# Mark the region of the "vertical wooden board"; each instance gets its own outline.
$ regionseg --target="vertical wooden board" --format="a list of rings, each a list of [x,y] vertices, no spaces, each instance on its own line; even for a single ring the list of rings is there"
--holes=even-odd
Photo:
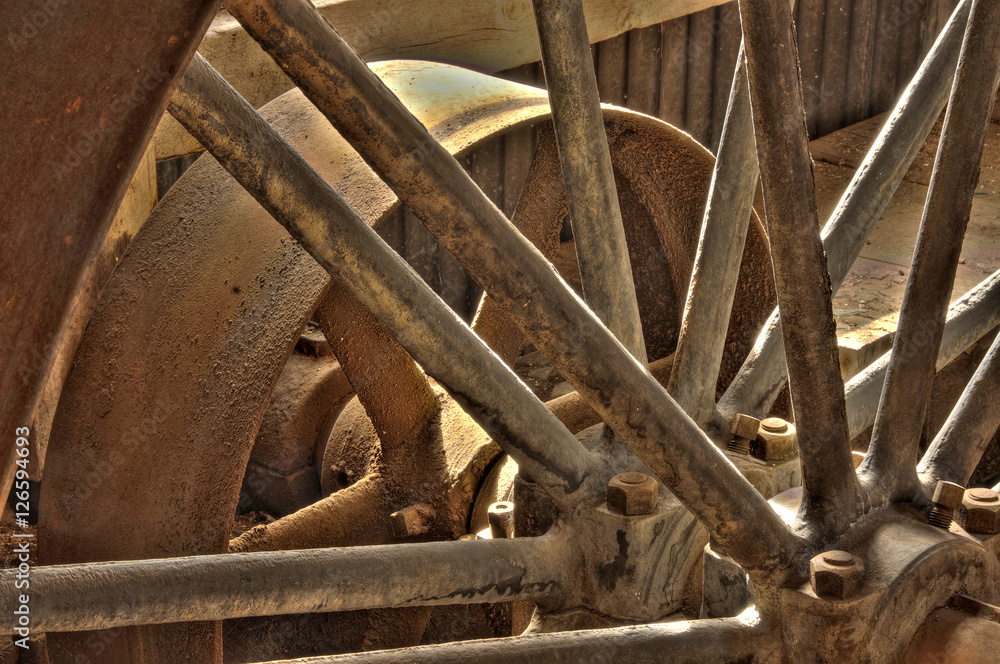
[[[848,66],[850,41],[851,5],[850,0],[827,0],[826,5],[823,50],[823,60],[821,72],[820,97],[817,106],[817,134],[823,136],[846,125],[844,121],[846,103]]]
[[[799,57],[805,109],[810,138],[817,137],[818,108],[821,97],[821,78],[823,54],[825,11],[825,0],[799,0],[796,13],[796,37]]]
[[[534,126],[528,126],[519,128],[507,134],[504,139],[503,192],[504,192],[503,211],[509,218],[513,213],[522,190],[533,158],[537,141],[537,134]]]
[[[660,83],[660,64],[661,32],[659,24],[631,31],[628,40],[628,58],[627,65],[628,77],[626,94],[628,107],[639,112],[655,116],[657,112]]]
[[[871,104],[871,113],[876,114],[892,109],[896,98],[896,79],[901,29],[904,16],[902,5],[906,0],[878,0],[878,9],[872,78]]]
[[[628,34],[625,33],[599,43],[598,49],[597,70],[598,86],[602,102],[621,106],[626,106],[627,56]]]
[[[713,86],[710,148],[713,153],[717,153],[726,114],[733,77],[742,37],[738,2],[730,2],[716,8],[716,23],[717,27],[714,54]]]
[[[469,171],[473,180],[494,204],[501,208],[504,204],[503,188],[504,182],[504,145],[503,136],[491,140],[475,149],[471,155]]]
[[[662,120],[678,127],[683,127],[686,95],[688,18],[682,17],[660,24],[661,31],[659,97],[657,116]]]
[[[903,0],[901,10],[901,18],[902,22],[896,79],[896,92],[898,96],[903,91],[917,70],[922,59],[925,28],[930,9],[931,0]]]
[[[850,43],[848,59],[847,84],[845,114],[845,125],[855,124],[871,116],[871,86],[874,61],[877,10],[877,0],[854,0],[851,14]]]
[[[403,257],[426,283],[436,292],[440,293],[440,274],[437,269],[436,261],[439,244],[435,238],[409,209],[405,208],[403,214]]]
[[[689,15],[689,32],[687,58],[687,97],[685,107],[685,123],[683,128],[702,144],[707,145],[711,138],[711,121],[713,86],[712,82],[716,23],[714,8]]]

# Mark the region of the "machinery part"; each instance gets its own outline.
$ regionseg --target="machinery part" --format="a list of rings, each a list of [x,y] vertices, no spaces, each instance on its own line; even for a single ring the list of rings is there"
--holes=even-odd
[[[650,514],[655,510],[658,499],[658,486],[656,480],[640,472],[626,472],[614,476],[607,485],[607,503],[609,508],[620,514],[630,516]]]
[[[457,205],[428,220],[498,300],[635,452],[591,433],[570,439],[529,400],[515,397],[557,433],[552,469],[536,460],[525,469],[551,501],[563,504],[550,536],[497,542],[517,570],[535,564],[538,546],[564,542],[581,575],[549,577],[563,582],[567,592],[552,593],[546,611],[568,611],[579,607],[629,620],[659,620],[667,603],[663,594],[637,601],[641,589],[665,588],[669,538],[694,539],[695,523],[664,490],[653,514],[624,517],[607,509],[600,499],[605,478],[621,470],[654,473],[697,517],[729,555],[747,571],[758,594],[754,612],[738,619],[580,635],[573,638],[545,635],[512,638],[493,654],[483,653],[492,643],[421,648],[391,655],[413,661],[472,661],[580,658],[580,647],[601,644],[662,662],[664,649],[684,655],[694,650],[708,661],[753,657],[766,661],[841,661],[853,657],[885,662],[899,657],[926,617],[958,594],[996,602],[1000,566],[995,551],[977,540],[920,522],[919,514],[929,500],[922,484],[881,484],[879,472],[857,478],[846,442],[847,422],[840,385],[823,393],[838,362],[827,355],[833,341],[828,313],[830,291],[811,224],[789,229],[807,248],[774,255],[788,357],[805,365],[789,370],[805,487],[776,496],[769,506],[643,369],[579,303],[539,258],[460,177],[447,181],[461,193]],[[784,0],[741,3],[753,114],[761,134],[772,134],[756,146],[772,228],[789,228],[788,211],[814,218],[810,200],[797,204],[781,186],[783,159],[804,170],[802,111],[788,8]],[[199,62],[178,109],[236,174],[293,229],[316,230],[289,217],[281,188],[269,189],[252,167],[251,148],[265,139],[280,164],[297,169],[307,182],[289,182],[281,166],[270,172],[308,211],[312,197],[339,213],[323,231],[344,225],[369,244],[367,258],[392,274],[366,274],[377,280],[401,277],[345,204],[231,94]],[[376,144],[360,147],[408,201],[428,204],[428,190],[456,202],[429,173],[456,173],[450,158],[431,143],[410,142],[425,136],[367,72],[359,72],[330,30],[309,20],[309,8],[289,3],[291,15],[277,22],[306,38],[300,53],[331,52],[362,87],[348,111],[372,110],[370,117],[353,117],[357,143],[371,142],[372,123],[384,120],[401,131],[384,134],[408,157],[423,144],[425,158],[413,180],[395,164],[388,163]],[[985,74],[995,91],[1000,73],[988,47],[995,44],[1000,2],[979,0],[973,5],[952,98],[983,100],[966,92]],[[858,595],[835,603],[817,596],[808,583],[809,563],[819,551],[850,550],[864,563],[868,579]],[[434,589],[494,598],[495,572],[511,569],[495,561],[466,578],[445,580],[462,587]],[[334,249],[362,256],[360,249],[328,244],[333,234],[299,234],[330,270],[349,272],[329,259]],[[394,322],[384,303],[368,297],[373,309],[422,358],[429,348]],[[119,576],[118,591],[145,571],[144,563],[105,563],[101,570]],[[501,273],[474,243],[485,239],[529,285]],[[45,578],[73,585],[86,566],[38,570]],[[316,75],[327,60],[288,68],[308,82],[351,79]],[[500,438],[521,459],[538,450],[539,439]],[[431,563],[455,556],[464,542],[434,545]],[[946,133],[976,133],[979,124],[954,119],[946,123]],[[787,99],[767,88],[765,65],[777,81],[786,83]],[[252,558],[261,567],[295,555],[268,552]],[[587,460],[580,473],[566,472],[565,456]],[[791,314],[820,310],[820,328]],[[234,113],[208,113],[208,123],[197,110],[217,109],[216,103]],[[333,115],[338,94],[335,89],[323,103]],[[389,593],[363,606],[400,601]],[[405,558],[405,547],[392,547],[391,557]],[[174,560],[172,564],[197,566],[203,560]],[[257,5],[249,18],[261,20],[266,13]],[[407,590],[420,585],[404,572]],[[253,142],[239,134],[253,127]],[[896,353],[891,366],[909,359]],[[946,306],[935,312],[943,325]],[[370,286],[351,284],[361,294]],[[818,412],[802,412],[811,403]]]
[[[865,572],[864,565],[860,558],[844,551],[832,550],[818,554],[810,560],[810,580],[813,590],[818,597],[840,600],[849,600],[856,596],[863,588],[865,579]]]
[[[948,529],[952,523],[954,512],[962,503],[965,490],[963,486],[950,482],[938,481],[932,498],[932,508],[928,516],[928,522],[943,529]]]
[[[493,539],[508,539],[513,538],[515,534],[514,521],[514,504],[508,501],[499,501],[491,505],[488,510],[489,531]]]
[[[970,533],[993,534],[1000,531],[1000,495],[994,490],[983,488],[966,489],[962,504],[965,514],[965,521],[964,526]]]
[[[798,454],[796,427],[792,424],[780,418],[770,417],[761,421],[758,433],[750,445],[750,453],[756,457],[771,462],[778,462],[796,458]]]

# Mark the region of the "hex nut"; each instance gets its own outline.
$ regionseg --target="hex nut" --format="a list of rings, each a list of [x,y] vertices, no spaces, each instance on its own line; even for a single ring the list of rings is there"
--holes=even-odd
[[[743,414],[737,414],[732,425],[732,432],[735,437],[750,439],[756,438],[761,421],[751,416]]]
[[[396,537],[401,538],[411,537],[425,534],[429,531],[436,514],[434,508],[421,502],[391,513],[390,518],[393,531]]]
[[[762,421],[756,438],[751,444],[751,455],[769,462],[778,462],[793,459],[798,456],[796,426],[780,418],[770,417]]]
[[[865,575],[864,565],[860,558],[847,552],[836,550],[824,552],[813,557],[810,562],[810,579],[812,587],[817,596],[827,599],[838,600],[848,600],[859,594],[864,587]]]
[[[986,534],[993,534],[1000,531],[1000,495],[990,489],[982,488],[973,488],[965,491],[962,504],[966,512],[966,530],[973,533]]]
[[[965,488],[958,484],[946,481],[938,481],[936,485],[932,500],[933,503],[947,509],[953,510],[958,508],[962,503],[965,496]]]
[[[614,476],[607,485],[607,502],[609,509],[627,516],[649,514],[654,511],[658,502],[658,484],[655,479],[642,473],[634,472],[626,472]]]

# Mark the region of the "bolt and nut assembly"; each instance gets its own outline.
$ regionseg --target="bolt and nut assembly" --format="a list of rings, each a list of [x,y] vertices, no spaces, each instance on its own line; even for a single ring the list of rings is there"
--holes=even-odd
[[[751,455],[769,462],[778,462],[796,458],[798,454],[797,437],[795,426],[781,418],[769,417],[761,421],[756,437],[751,443]]]
[[[965,527],[968,532],[983,534],[993,534],[1000,531],[1000,494],[988,488],[973,488],[965,491],[962,503],[966,514]]]
[[[960,485],[952,482],[938,481],[932,499],[933,507],[928,517],[928,523],[947,530],[952,522],[955,510],[962,504],[965,494],[965,489]]]
[[[812,587],[817,596],[827,599],[840,600],[850,599],[860,593],[864,585],[865,575],[864,565],[860,558],[844,551],[832,550],[819,554],[810,560],[810,579]]]
[[[626,472],[614,476],[607,485],[607,503],[609,508],[614,511],[627,516],[650,514],[655,510],[658,500],[658,485],[655,479],[643,473],[635,472]]]

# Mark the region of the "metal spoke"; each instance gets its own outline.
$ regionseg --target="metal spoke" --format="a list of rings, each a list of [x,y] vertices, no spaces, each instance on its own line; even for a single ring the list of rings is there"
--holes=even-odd
[[[301,157],[199,56],[192,61],[169,110],[267,210],[291,232],[324,268],[343,284],[429,373],[445,384],[476,420],[517,461],[524,472],[551,491],[557,501],[578,489],[600,464],[511,372]]]
[[[408,664],[536,664],[540,662],[574,664],[585,662],[644,664],[715,664],[719,662],[752,661],[769,661],[769,657],[777,655],[780,646],[777,632],[766,628],[757,618],[742,617],[678,622],[594,630],[526,635],[500,639],[490,639],[425,646],[396,650],[309,658],[294,661],[301,664],[384,664],[404,662]],[[284,664],[278,661],[263,664]]]
[[[740,0],[758,157],[785,350],[788,358],[788,374],[800,450],[803,484],[803,518],[809,523],[839,532],[861,512],[861,493],[852,461],[831,300],[832,290],[820,236],[803,102],[789,4],[784,0]]]
[[[596,79],[581,0],[533,0],[542,61],[554,125],[585,300],[598,317],[629,351],[643,364],[647,360],[629,256],[600,103]]]
[[[937,358],[936,370],[941,370],[981,337],[1000,324],[1000,271],[993,274],[950,306]],[[850,437],[854,438],[873,425],[891,354],[888,351],[845,385]]]
[[[31,570],[31,626],[40,632],[80,631],[129,626],[312,612],[521,600],[535,600],[559,595],[564,575],[575,567],[560,539],[550,537],[449,542],[195,556],[147,560],[36,567]],[[0,632],[11,635],[18,624],[16,592],[0,596]],[[0,584],[13,589],[17,569],[0,570]]]
[[[875,224],[885,210],[944,107],[960,51],[971,0],[963,0],[958,6],[919,70],[889,117],[824,228],[822,238],[834,291],[838,289],[863,247]],[[776,309],[737,376],[717,404],[723,416],[730,419],[739,412],[765,417],[784,386],[786,378],[784,352]]]
[[[963,240],[979,175],[979,166],[1000,79],[1000,49],[996,48],[1000,34],[1000,0],[976,0],[973,4],[931,180],[881,400],[875,422],[870,450],[861,469],[878,493],[891,501],[911,499],[919,486],[915,465],[922,426],[930,392],[930,386]]]
[[[727,112],[703,220],[700,238],[681,326],[668,392],[695,421],[703,427],[713,421],[716,412],[715,397],[719,370],[725,348],[725,342],[759,175],[756,160],[756,147],[746,73],[745,52],[741,46],[732,84]]]
[[[950,481],[965,486],[989,443],[1000,426],[1000,336],[998,336],[970,381],[952,412],[926,452],[917,471],[931,479],[931,484],[938,480]]]
[[[309,3],[298,0],[282,2],[231,2],[229,9],[263,46],[421,220],[505,309],[549,360],[672,491],[724,545],[732,557],[749,568],[774,570],[784,567],[799,548],[799,541],[755,489],[563,282],[547,262],[480,191],[451,155],[437,144]]]

